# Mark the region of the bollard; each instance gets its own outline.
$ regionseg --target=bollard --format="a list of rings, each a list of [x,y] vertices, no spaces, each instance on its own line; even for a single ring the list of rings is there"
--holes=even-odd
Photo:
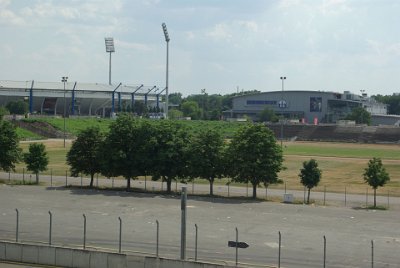
[[[198,244],[198,227],[196,223],[195,226],[195,261],[197,261],[197,252],[198,246],[197,248]]]
[[[156,220],[156,256],[158,259],[159,255],[159,222],[160,221]]]
[[[324,187],[324,197],[323,204],[325,207],[326,201],[326,184]]]
[[[239,228],[235,227],[236,235],[236,240],[235,255],[235,263],[237,268],[238,262],[238,246],[237,246],[239,241],[238,238],[238,229]]]
[[[279,236],[279,240],[278,255],[278,268],[280,268],[281,262],[281,233],[280,231],[278,232]]]
[[[16,242],[18,242],[19,238],[19,213],[18,209],[15,209],[16,213]]]
[[[50,219],[49,224],[49,245],[53,244],[52,243],[52,215],[51,211],[48,211],[49,215],[49,221]]]
[[[375,267],[374,266],[374,242],[375,241],[371,240],[371,268]]]
[[[83,214],[84,222],[84,226],[83,241],[83,249],[87,248],[86,247],[86,216],[87,215]]]
[[[326,266],[326,239],[325,235],[323,236],[324,242],[324,248],[323,263],[323,267],[325,268]]]
[[[121,253],[122,236],[122,220],[119,216],[118,218],[119,222],[119,253]]]

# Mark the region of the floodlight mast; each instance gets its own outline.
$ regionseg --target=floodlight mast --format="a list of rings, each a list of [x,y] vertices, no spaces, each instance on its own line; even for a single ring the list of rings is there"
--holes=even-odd
[[[111,85],[111,53],[115,52],[114,41],[112,37],[107,37],[109,38],[105,38],[105,42],[106,50],[107,53],[110,53],[109,62],[109,85]]]
[[[165,23],[162,23],[162,26],[165,38],[166,44],[166,82],[165,101],[166,105],[165,106],[165,118],[168,119],[168,110],[169,106],[168,97],[168,84],[169,74],[168,70],[169,66],[169,42],[170,40],[169,35],[167,29],[167,27]]]

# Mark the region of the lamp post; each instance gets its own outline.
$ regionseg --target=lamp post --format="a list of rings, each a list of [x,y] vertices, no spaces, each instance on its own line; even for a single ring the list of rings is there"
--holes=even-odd
[[[61,82],[62,80],[64,87],[64,108],[63,115],[64,121],[63,119],[64,127],[63,125],[64,129],[64,149],[66,146],[66,83],[68,79],[68,77],[62,77],[62,78]]]
[[[166,44],[166,92],[165,103],[166,103],[165,107],[166,119],[168,119],[168,104],[169,106],[168,97],[168,84],[169,74],[168,70],[169,66],[169,42],[170,40],[166,25],[165,23],[162,23],[162,26],[165,38]]]
[[[109,59],[109,85],[111,85],[111,53],[115,52],[114,41],[112,37],[107,37],[109,38],[105,38],[105,40],[106,52],[110,54]]]
[[[281,107],[281,116],[282,114],[281,123],[281,150],[283,147],[283,116],[284,118],[283,113],[283,109],[285,108],[286,104],[286,103],[283,98],[284,98],[283,94],[284,90],[284,80],[286,80],[286,77],[280,77],[280,78],[282,81],[282,88],[281,101],[280,105]]]

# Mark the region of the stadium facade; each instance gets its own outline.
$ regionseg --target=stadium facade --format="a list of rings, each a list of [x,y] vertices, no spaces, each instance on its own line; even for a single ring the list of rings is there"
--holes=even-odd
[[[318,123],[336,123],[340,120],[345,118],[355,107],[363,107],[374,117],[385,118],[385,124],[393,124],[400,120],[400,116],[391,116],[387,115],[387,108],[386,104],[380,103],[365,94],[359,95],[353,94],[348,91],[342,93],[319,91],[273,91],[267,92],[235,96],[233,99],[233,109],[224,112],[225,118],[238,118],[249,117],[253,120],[257,121],[260,113],[266,108],[273,110],[277,115],[281,115],[285,118],[294,121],[313,124]],[[380,122],[374,122],[376,125]]]
[[[9,101],[23,100],[29,103],[29,114],[36,114],[63,115],[65,106],[66,116],[73,116],[77,115],[84,116],[96,116],[107,117],[126,107],[134,107],[135,101],[142,101],[146,107],[157,107],[161,110],[164,110],[164,103],[161,103],[162,93],[165,91],[154,86],[134,85],[124,85],[121,83],[117,85],[100,84],[96,83],[60,82],[15,81],[4,80],[0,82],[0,106],[5,106]]]

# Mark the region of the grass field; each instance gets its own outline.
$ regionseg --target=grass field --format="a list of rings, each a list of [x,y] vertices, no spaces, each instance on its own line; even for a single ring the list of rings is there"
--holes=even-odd
[[[303,189],[298,177],[299,171],[302,166],[302,162],[313,158],[317,160],[322,171],[322,179],[320,185],[314,191],[323,191],[325,186],[328,192],[343,192],[345,188],[348,193],[364,193],[368,187],[364,182],[362,176],[369,160],[373,157],[381,157],[385,167],[390,174],[391,180],[385,187],[379,189],[377,193],[386,194],[389,190],[391,195],[396,196],[400,196],[400,145],[387,145],[344,143],[288,142],[284,144],[284,166],[287,168],[278,175],[283,180],[284,180],[288,189]],[[49,170],[44,173],[49,174],[51,169],[55,175],[64,175],[68,167],[65,162],[65,156],[72,142],[67,140],[67,148],[63,148],[63,140],[46,140],[42,141],[45,145],[50,158]],[[21,142],[21,147],[26,151],[30,142]],[[22,168],[26,167],[22,163],[17,166],[17,172],[22,173]],[[285,185],[274,185],[270,188],[276,188],[283,189]],[[216,182],[218,184],[225,184],[228,180],[224,179]],[[196,183],[207,183],[207,181],[198,180]]]

